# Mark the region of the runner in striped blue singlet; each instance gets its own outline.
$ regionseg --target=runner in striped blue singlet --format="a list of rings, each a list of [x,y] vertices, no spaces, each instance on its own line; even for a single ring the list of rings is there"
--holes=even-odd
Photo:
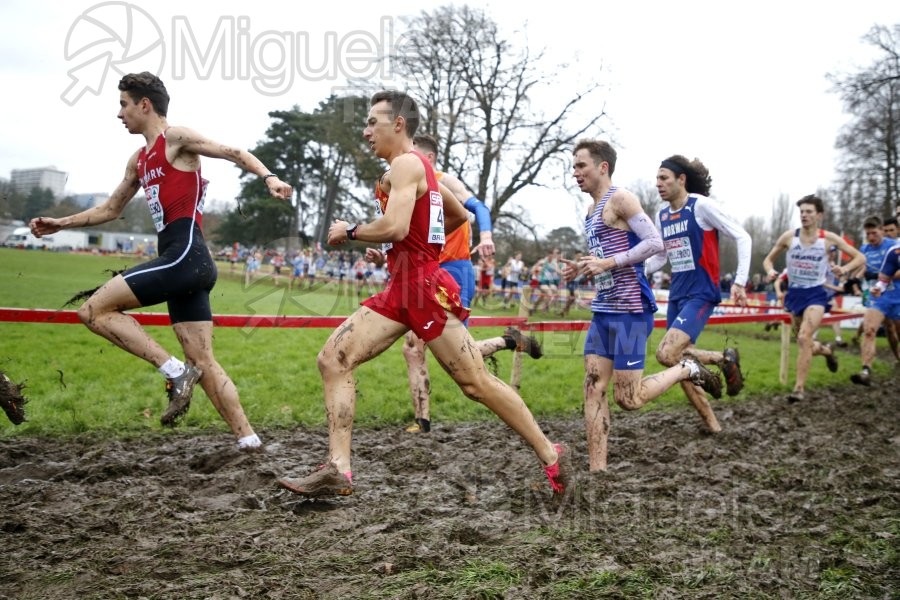
[[[610,417],[607,389],[611,378],[614,385],[613,399],[624,410],[637,410],[678,382],[689,380],[720,393],[722,381],[695,360],[686,359],[659,374],[643,377],[647,340],[653,328],[656,305],[649,285],[644,275],[643,260],[662,250],[662,241],[658,232],[632,192],[612,185],[611,176],[615,168],[616,152],[606,141],[584,140],[575,145],[573,174],[581,190],[592,197],[593,202],[585,219],[585,232],[589,253],[576,262],[564,260],[563,276],[567,281],[581,274],[593,278],[597,292],[591,306],[593,315],[584,346],[585,379],[584,384],[584,409],[590,471],[606,470]]]

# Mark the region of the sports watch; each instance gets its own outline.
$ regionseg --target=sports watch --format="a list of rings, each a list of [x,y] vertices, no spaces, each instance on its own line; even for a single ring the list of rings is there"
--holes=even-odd
[[[356,231],[359,224],[353,223],[347,225],[346,229],[346,233],[348,240],[356,240]]]

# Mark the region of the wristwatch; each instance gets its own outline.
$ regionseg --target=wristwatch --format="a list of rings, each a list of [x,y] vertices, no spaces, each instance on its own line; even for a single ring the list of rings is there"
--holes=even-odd
[[[356,231],[359,224],[353,223],[347,225],[346,229],[346,233],[348,240],[356,240]]]

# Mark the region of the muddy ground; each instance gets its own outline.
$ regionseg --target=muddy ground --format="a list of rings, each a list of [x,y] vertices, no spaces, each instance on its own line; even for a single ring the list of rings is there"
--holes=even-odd
[[[325,500],[301,500],[275,487],[276,476],[300,475],[323,458],[327,440],[324,430],[262,431],[269,448],[262,456],[237,453],[224,433],[157,435],[122,441],[82,438],[68,441],[14,437],[0,440],[0,598],[627,598],[900,598],[900,398],[895,378],[890,390],[849,388],[815,392],[803,403],[789,404],[780,396],[717,404],[724,431],[716,436],[701,433],[697,416],[690,409],[614,415],[608,474],[588,475],[581,421],[545,422],[552,439],[570,443],[579,477],[577,493],[559,513],[551,510],[547,484],[534,456],[500,422],[436,426],[431,434],[407,434],[399,427],[355,432],[354,496]]]

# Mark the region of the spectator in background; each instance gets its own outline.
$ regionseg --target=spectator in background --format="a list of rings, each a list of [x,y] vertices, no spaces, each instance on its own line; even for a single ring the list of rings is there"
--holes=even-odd
[[[507,292],[504,296],[504,308],[507,308],[513,299],[519,299],[515,296],[520,293],[520,290],[523,284],[522,277],[524,268],[524,264],[521,252],[517,252],[509,258],[506,264],[507,274],[506,278],[508,283]]]

